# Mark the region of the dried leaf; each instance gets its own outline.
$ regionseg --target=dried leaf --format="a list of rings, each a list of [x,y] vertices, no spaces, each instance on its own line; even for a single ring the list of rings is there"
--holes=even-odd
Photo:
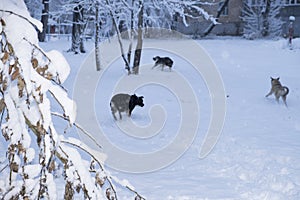
[[[33,67],[35,70],[38,66],[38,60],[35,58],[34,57],[31,61]]]
[[[105,179],[100,177],[99,173],[97,173],[95,179],[96,183],[101,187],[105,184]]]
[[[13,69],[13,65],[9,65],[9,68],[8,73],[11,74]]]
[[[19,165],[17,163],[13,162],[10,164],[10,168],[13,172],[17,173],[19,168]]]
[[[93,158],[90,163],[90,172],[95,172],[95,161]],[[98,174],[97,172],[96,176]]]
[[[6,141],[8,141],[10,138],[6,130],[4,129],[2,129],[2,134]]]
[[[12,45],[9,43],[7,43],[8,48],[9,52],[10,53],[14,53],[14,51]]]
[[[40,67],[36,68],[36,70],[38,73],[39,74],[43,76],[45,75],[45,71],[48,69],[45,68]]]
[[[52,160],[49,166],[49,171],[50,173],[54,171],[56,167],[55,161],[53,160]]]
[[[36,90],[37,92],[41,90],[41,84],[40,86],[36,88]]]
[[[2,26],[6,26],[6,23],[5,22],[1,17],[0,21]]]
[[[6,77],[3,81],[2,85],[2,89],[4,92],[7,88],[7,79]]]
[[[4,52],[4,54],[2,58],[1,59],[1,60],[4,64],[8,61],[9,57],[9,53],[8,52]]]
[[[23,90],[25,87],[25,82],[21,76],[18,76],[18,81],[17,85],[19,90],[19,97],[21,98],[23,95]]]
[[[40,99],[40,103],[43,103],[43,94],[41,92],[39,95]]]
[[[113,200],[114,198],[112,194],[112,189],[111,188],[107,188],[106,191],[106,196],[108,200]]]
[[[49,80],[51,80],[53,77],[53,75],[49,72],[48,71],[45,78]]]
[[[65,199],[73,199],[74,193],[74,191],[72,187],[72,183],[68,181],[67,182],[65,186],[64,200]]]
[[[20,153],[24,153],[26,150],[20,142],[19,142],[17,146],[18,149]]]
[[[3,98],[0,100],[0,113],[2,113],[2,112],[6,105],[5,106],[5,102]]]
[[[14,58],[16,59],[13,65],[13,67],[18,67],[19,61],[18,63],[18,58]]]
[[[81,189],[81,186],[79,185],[77,185],[75,189],[77,193],[79,193]]]
[[[19,72],[19,68],[15,68],[15,70],[12,75],[12,80],[14,80],[19,77],[20,73]]]

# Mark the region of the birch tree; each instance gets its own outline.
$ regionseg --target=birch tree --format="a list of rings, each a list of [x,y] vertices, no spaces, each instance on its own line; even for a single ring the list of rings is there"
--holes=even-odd
[[[73,9],[72,34],[72,45],[69,51],[71,51],[75,53],[76,54],[80,52],[83,53],[85,53],[84,44],[83,37],[82,39],[84,27],[84,8],[80,2],[76,3]]]
[[[134,56],[133,67],[133,72],[134,74],[138,74],[139,72],[139,67],[141,58],[143,43],[143,35],[144,11],[144,4],[143,0],[139,0],[138,14],[137,35],[137,43]]]
[[[109,15],[113,22],[113,26],[116,31],[120,47],[121,56],[125,64],[125,69],[127,69],[129,74],[133,73],[138,75],[143,43],[143,37],[144,31],[146,26],[165,28],[171,29],[173,16],[180,17],[185,25],[188,26],[188,18],[203,18],[210,21],[214,24],[218,24],[215,18],[207,13],[201,6],[206,3],[198,0],[176,1],[178,0],[166,0],[162,1],[158,0],[130,0],[132,1],[117,0],[111,1],[105,0],[104,8],[109,10]],[[130,41],[127,55],[126,53],[120,27],[125,24],[125,28],[130,39],[137,38],[137,43],[135,51],[133,63],[131,58],[132,54],[132,41]],[[168,16],[166,19],[160,16]]]

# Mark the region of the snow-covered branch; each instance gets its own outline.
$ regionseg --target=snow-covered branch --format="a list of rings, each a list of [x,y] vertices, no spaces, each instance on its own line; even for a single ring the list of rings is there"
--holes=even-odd
[[[39,22],[34,20],[29,16],[24,3],[16,4],[6,0],[3,5],[19,12],[3,12],[0,21],[0,108],[3,118],[1,126],[2,134],[7,142],[5,167],[1,166],[0,195],[6,199],[39,199],[43,198],[56,199],[57,187],[53,172],[58,170],[58,166],[63,166],[63,176],[60,182],[65,185],[65,198],[73,199],[75,192],[79,192],[86,199],[117,199],[117,194],[113,184],[114,180],[108,175],[103,176],[98,174],[109,174],[104,168],[105,155],[93,150],[76,138],[66,138],[56,126],[53,120],[53,114],[60,117],[63,123],[79,128],[92,139],[91,135],[75,123],[76,113],[76,104],[68,95],[61,85],[66,79],[70,71],[69,65],[61,54],[56,51],[45,52],[39,47],[35,27],[39,26]],[[96,161],[95,172],[90,170],[90,162],[82,158],[82,153],[86,153],[91,158]],[[137,193],[131,190],[135,196]],[[21,27],[27,31],[22,31]],[[124,189],[129,188],[124,185]]]
[[[42,31],[42,27],[40,23],[37,23],[36,19],[32,18],[28,18],[28,14],[27,16],[23,16],[22,14],[19,14],[15,12],[8,10],[0,9],[0,12],[9,13],[7,14],[15,15],[21,18],[22,19],[26,20],[28,22],[33,26],[39,30],[40,31]]]
[[[283,23],[279,16],[282,5],[280,1],[259,1],[254,4],[251,0],[247,0],[243,2],[244,4],[241,18],[244,23],[244,37],[251,39],[259,38],[268,36],[272,38],[280,36],[282,32],[282,27]]]

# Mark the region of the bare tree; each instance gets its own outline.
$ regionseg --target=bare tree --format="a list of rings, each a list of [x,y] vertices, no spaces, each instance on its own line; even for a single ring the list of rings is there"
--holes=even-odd
[[[43,29],[40,33],[39,31],[38,37],[40,42],[45,42],[46,36],[47,31],[48,33],[48,27],[49,11],[49,0],[43,0],[43,3],[44,7],[42,11],[41,21],[43,25]]]
[[[280,18],[279,14],[282,7],[281,1],[279,0],[270,1],[270,0],[265,1],[261,0],[251,1],[253,0],[245,0],[242,12],[242,20],[244,24],[244,36],[247,38],[252,39],[264,37],[277,37],[281,34],[283,22]]]
[[[100,5],[98,0],[96,0],[95,5],[95,27],[96,31],[95,36],[95,52],[96,66],[96,70],[99,71],[101,70],[100,59],[100,49],[99,45],[100,41],[99,42],[100,36],[100,22],[101,24],[100,18],[99,7]]]
[[[182,18],[184,24],[188,26],[187,18],[203,18],[210,21],[214,24],[218,24],[215,18],[207,13],[201,6],[205,4],[205,2],[190,0],[185,1],[169,0],[165,1],[153,0],[133,0],[129,1],[119,0],[113,2],[106,0],[106,4],[104,6],[105,9],[109,10],[109,15],[113,22],[113,26],[116,32],[120,46],[121,55],[129,74],[138,74],[143,45],[143,31],[146,25],[159,28],[160,27],[172,29],[171,28],[172,23],[170,21],[174,16]],[[125,25],[125,30],[127,30],[128,37],[130,40],[127,56],[125,56],[124,44],[123,41],[120,27],[124,27],[121,25]],[[131,62],[133,38],[137,38],[137,44],[135,50],[133,64]],[[166,18],[160,16],[162,16],[169,16]],[[132,65],[132,71],[130,70]]]
[[[134,56],[133,67],[133,72],[134,74],[138,74],[139,72],[139,67],[141,58],[143,43],[143,26],[144,22],[143,18],[144,12],[144,4],[143,0],[139,0],[138,18],[138,28],[137,32],[138,34],[137,39],[137,43]]]
[[[75,54],[80,53],[78,52],[84,53],[86,52],[84,48],[84,41],[82,37],[83,36],[84,24],[84,8],[80,2],[78,4],[77,2],[73,10],[73,15],[72,34],[72,43],[71,47],[69,51],[75,52]]]
[[[263,26],[262,35],[263,36],[265,37],[269,35],[269,31],[270,27],[269,22],[269,16],[271,8],[271,0],[266,0],[265,5],[265,7],[262,13]]]

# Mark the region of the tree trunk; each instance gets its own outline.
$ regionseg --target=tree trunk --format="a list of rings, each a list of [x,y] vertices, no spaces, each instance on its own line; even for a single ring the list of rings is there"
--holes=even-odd
[[[99,3],[100,2],[96,1],[96,26],[95,43],[95,52],[96,66],[96,70],[99,71],[101,70],[100,61],[100,49],[99,45],[100,31],[100,23],[101,23],[99,19]]]
[[[133,67],[133,72],[134,74],[138,74],[139,72],[139,68],[141,56],[143,43],[143,29],[142,31],[143,25],[143,0],[139,0],[139,4],[138,21],[138,31],[137,45],[135,51]]]
[[[120,46],[121,56],[125,64],[125,68],[128,72],[128,75],[131,74],[130,67],[130,63],[128,61],[124,52],[124,48],[123,45],[120,31],[116,20],[115,17],[114,12],[113,14],[112,10],[109,10],[111,18],[112,18],[113,26],[116,30],[118,41]],[[110,5],[109,1],[107,0],[106,1],[107,5]]]
[[[229,2],[229,0],[225,0],[218,10],[217,13],[216,18],[219,18],[221,14],[224,10],[228,4]],[[210,33],[216,25],[217,24],[212,24],[214,23],[210,24],[210,26],[204,31],[203,35],[204,37],[208,35],[209,33],[210,35]]]
[[[271,0],[266,0],[266,6],[264,12],[262,13],[263,21],[263,25],[262,36],[265,37],[269,35],[269,16],[271,4]]]
[[[79,4],[74,8],[73,12],[73,16],[72,35],[72,45],[70,50],[68,50],[76,53],[76,54],[80,52],[83,53],[85,53],[85,51],[82,36],[81,38],[83,31],[83,7]]]
[[[43,0],[44,9],[42,11],[41,23],[43,24],[43,31],[38,33],[38,38],[40,42],[45,42],[46,38],[46,34],[48,31],[48,26],[49,10],[49,0]]]
[[[134,13],[133,8],[130,13],[130,24],[129,37],[130,43],[128,49],[127,57],[128,63],[131,63],[132,47],[133,42],[134,38]],[[134,6],[134,0],[132,0],[132,9]]]

